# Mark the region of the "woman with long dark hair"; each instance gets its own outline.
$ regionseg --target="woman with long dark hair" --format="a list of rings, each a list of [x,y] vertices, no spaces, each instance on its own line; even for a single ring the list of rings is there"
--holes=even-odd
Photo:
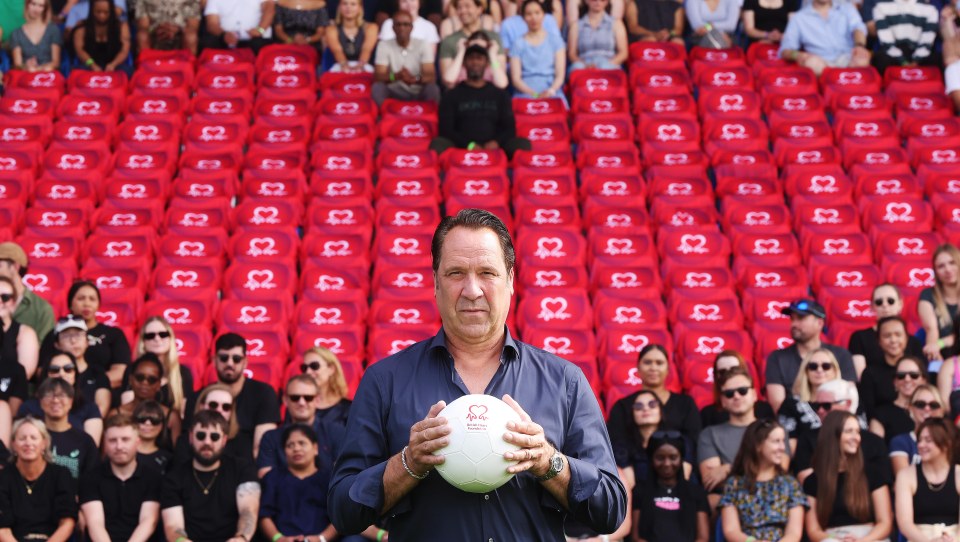
[[[804,481],[803,486],[811,507],[806,514],[806,534],[812,542],[849,538],[876,541],[887,539],[892,529],[892,504],[886,477],[882,472],[865,464],[861,448],[860,426],[857,417],[849,412],[837,410],[827,415],[819,432],[817,446],[813,459],[813,472]]]
[[[131,364],[128,385],[132,391],[133,399],[129,402],[120,405],[109,414],[121,414],[133,417],[136,410],[140,404],[150,401],[159,401],[161,397],[160,391],[164,375],[163,364],[157,355],[149,352],[140,356]],[[172,442],[176,442],[181,432],[182,421],[179,412],[167,406],[163,406],[163,422]]]
[[[128,25],[121,23],[113,0],[90,0],[90,7],[88,16],[84,23],[78,26],[73,33],[73,42],[75,51],[82,68],[98,71],[114,71],[121,67],[130,53],[131,37]]]
[[[894,365],[893,386],[896,394],[893,403],[880,406],[876,408],[870,418],[870,431],[884,438],[887,443],[895,436],[909,431],[914,428],[914,423],[910,416],[909,408],[912,395],[919,386],[927,383],[927,375],[923,361],[912,357],[903,357]]]

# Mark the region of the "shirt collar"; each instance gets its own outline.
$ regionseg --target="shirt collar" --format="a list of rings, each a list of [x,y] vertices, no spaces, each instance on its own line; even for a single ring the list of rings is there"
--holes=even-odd
[[[509,361],[520,360],[520,350],[518,344],[513,338],[507,326],[504,326],[505,340],[503,351],[501,355],[501,362]],[[445,333],[442,326],[435,336],[429,340],[427,347],[427,351],[431,353],[449,354],[449,350],[446,343]]]

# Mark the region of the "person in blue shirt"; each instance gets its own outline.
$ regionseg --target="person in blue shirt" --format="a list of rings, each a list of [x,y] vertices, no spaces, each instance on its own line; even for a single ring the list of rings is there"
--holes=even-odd
[[[482,540],[564,540],[563,519],[575,520],[598,533],[613,533],[626,518],[626,490],[620,481],[597,400],[578,366],[512,338],[505,325],[511,304],[516,257],[509,233],[499,218],[484,210],[466,209],[442,221],[434,234],[432,249],[435,293],[443,328],[434,336],[370,366],[359,385],[347,424],[347,438],[337,460],[330,487],[328,511],[338,533],[357,533],[383,517],[392,539],[425,541]],[[439,414],[448,402],[475,392],[503,398],[521,417],[521,422],[509,422],[503,439],[521,447],[505,455],[515,476],[497,490],[484,494],[465,493],[430,472],[445,459],[432,453],[446,446],[451,428]]]
[[[848,2],[828,0],[813,0],[810,4],[796,12],[789,21],[780,44],[779,54],[783,58],[796,61],[800,65],[810,68],[819,76],[826,67],[864,67],[870,65],[871,55],[866,47],[867,31],[860,14],[852,3]]]

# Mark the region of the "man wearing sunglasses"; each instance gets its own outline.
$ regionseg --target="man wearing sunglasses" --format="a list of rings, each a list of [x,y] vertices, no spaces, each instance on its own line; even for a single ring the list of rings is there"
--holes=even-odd
[[[789,317],[791,322],[790,331],[794,343],[785,348],[774,351],[768,356],[765,375],[766,379],[766,396],[776,413],[786,398],[787,390],[792,388],[802,365],[802,360],[811,352],[821,347],[829,349],[838,361],[842,378],[855,383],[858,379],[858,374],[849,351],[842,347],[822,342],[821,337],[824,327],[826,314],[822,305],[811,299],[801,299],[793,302],[780,312]]]
[[[22,279],[27,272],[28,261],[27,254],[19,245],[13,242],[0,243],[0,276],[4,276],[13,282],[16,296],[13,315],[14,320],[35,330],[38,339],[41,343],[48,333],[54,329],[55,319],[52,307],[49,303],[24,286]]]
[[[485,210],[466,209],[441,221],[431,241],[435,296],[443,325],[437,334],[367,368],[356,394],[346,428],[347,435],[332,475],[328,511],[338,533],[356,534],[386,517],[392,539],[426,541],[499,540],[564,540],[563,519],[572,519],[599,533],[613,533],[626,517],[626,492],[619,478],[599,405],[582,371],[574,364],[514,339],[505,325],[512,301],[516,256],[509,232],[501,220]],[[432,453],[446,446],[450,427],[439,415],[447,403],[468,394],[482,393],[501,398],[517,412],[522,421],[509,423],[503,439],[520,447],[504,455],[515,478],[485,496],[463,492],[431,472],[445,459]]]
[[[260,488],[252,461],[223,454],[227,439],[227,420],[218,412],[205,410],[196,414],[189,436],[192,460],[180,464],[167,474],[162,483],[161,500],[162,516],[166,539],[184,542],[250,542],[256,531],[260,497]]]
[[[312,427],[317,435],[320,455],[323,464],[331,465],[336,456],[334,446],[340,444],[344,436],[343,426],[336,423],[326,423],[318,416],[315,401],[320,392],[315,378],[305,374],[292,376],[286,386],[284,400],[287,416],[284,426],[268,431],[260,441],[260,448],[257,457],[258,476],[261,478],[274,468],[286,469],[287,465],[286,455],[282,445],[282,435],[285,427],[294,424],[303,424]]]

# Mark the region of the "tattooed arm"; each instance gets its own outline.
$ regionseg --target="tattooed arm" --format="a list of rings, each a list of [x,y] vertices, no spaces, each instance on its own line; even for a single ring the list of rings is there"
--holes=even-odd
[[[191,542],[185,528],[185,522],[182,505],[169,508],[162,509],[162,516],[164,527],[165,535],[168,542],[173,542],[181,538],[184,538],[179,542]]]
[[[261,492],[259,483],[255,482],[244,482],[237,487],[236,496],[239,517],[236,535],[229,542],[250,542],[256,531],[260,497]]]

